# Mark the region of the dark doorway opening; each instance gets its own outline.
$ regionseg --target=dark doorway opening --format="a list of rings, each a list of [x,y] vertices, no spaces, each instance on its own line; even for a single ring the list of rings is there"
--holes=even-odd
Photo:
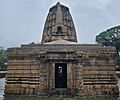
[[[57,34],[62,34],[62,28],[63,27],[59,26],[57,28]]]
[[[67,88],[67,64],[65,63],[55,63],[55,88]]]

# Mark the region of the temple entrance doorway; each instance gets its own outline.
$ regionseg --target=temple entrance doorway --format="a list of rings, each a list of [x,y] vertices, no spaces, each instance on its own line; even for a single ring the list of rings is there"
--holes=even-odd
[[[55,88],[67,88],[67,63],[55,63]]]

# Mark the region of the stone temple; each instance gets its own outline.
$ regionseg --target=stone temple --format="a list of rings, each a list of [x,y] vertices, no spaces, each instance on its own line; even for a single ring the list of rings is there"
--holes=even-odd
[[[68,7],[62,5],[58,2],[57,4],[50,8],[45,24],[42,37],[42,40],[40,44],[31,43],[29,44],[24,44],[19,47],[12,48],[8,48],[8,66],[6,78],[5,93],[6,94],[17,94],[46,96],[59,95],[77,96],[88,95],[98,95],[109,94],[113,95],[118,94],[118,89],[116,75],[115,59],[115,55],[116,51],[114,47],[103,47],[102,45],[98,44],[80,44],[77,42],[77,38],[74,24]]]

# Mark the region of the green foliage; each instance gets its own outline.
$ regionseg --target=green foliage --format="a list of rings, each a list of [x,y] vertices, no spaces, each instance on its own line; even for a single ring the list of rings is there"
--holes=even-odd
[[[120,52],[120,26],[115,26],[117,27],[114,27],[110,29],[108,29],[108,30],[103,32],[96,36],[96,42],[97,42],[105,46],[112,46],[116,47],[117,53]]]
[[[111,28],[105,31],[104,31],[98,35],[96,37],[96,42],[102,44],[104,46],[114,46],[116,48],[117,54],[116,53],[117,57],[117,65],[119,65],[120,67],[120,54],[119,56],[120,52],[120,26],[116,26],[116,27]]]
[[[7,70],[6,67],[5,63],[7,63],[7,51],[5,50],[1,47],[0,48],[0,71]]]

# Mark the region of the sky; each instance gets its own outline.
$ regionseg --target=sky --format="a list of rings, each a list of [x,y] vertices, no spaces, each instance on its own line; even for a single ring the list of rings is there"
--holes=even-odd
[[[47,14],[48,14],[49,10],[49,8],[56,4],[58,2],[68,7],[69,7],[76,29],[78,42],[81,44],[95,44],[95,38],[99,33],[108,29],[115,26],[120,25],[120,0],[0,0],[0,47],[6,48],[15,47],[20,47],[21,44],[28,44],[32,42],[39,43],[41,42],[42,32],[43,34],[43,29]]]

